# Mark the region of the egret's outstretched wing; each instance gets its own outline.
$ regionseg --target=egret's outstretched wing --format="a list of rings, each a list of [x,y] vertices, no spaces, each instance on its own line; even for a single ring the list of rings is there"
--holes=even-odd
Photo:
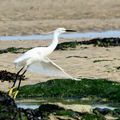
[[[28,69],[29,71],[39,73],[45,74],[49,76],[57,76],[61,77],[75,79],[69,75],[65,72],[64,71],[62,68],[57,65],[52,61],[48,58],[45,58],[43,61],[37,62],[34,63],[29,66]]]

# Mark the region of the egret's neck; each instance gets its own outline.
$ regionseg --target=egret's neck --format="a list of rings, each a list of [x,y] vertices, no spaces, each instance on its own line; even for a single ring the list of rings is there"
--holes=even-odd
[[[56,47],[58,43],[58,41],[59,33],[54,32],[53,34],[53,38],[52,42],[48,47],[48,54],[51,54],[54,50]]]

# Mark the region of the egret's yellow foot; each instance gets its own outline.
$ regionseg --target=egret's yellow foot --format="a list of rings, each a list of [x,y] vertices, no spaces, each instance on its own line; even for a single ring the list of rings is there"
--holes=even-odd
[[[8,95],[10,96],[15,99],[16,99],[16,97],[19,91],[18,90],[14,91],[12,91],[16,88],[14,87],[13,87],[9,90]]]
[[[10,90],[8,91],[8,95],[12,97],[13,94],[13,90],[16,88],[14,87],[10,88]]]
[[[14,92],[13,93],[13,98],[16,99],[16,97],[19,91],[18,90]]]

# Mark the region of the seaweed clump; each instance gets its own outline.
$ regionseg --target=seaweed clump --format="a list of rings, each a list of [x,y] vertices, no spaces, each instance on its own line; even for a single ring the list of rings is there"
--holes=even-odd
[[[14,81],[16,78],[16,73],[9,72],[5,70],[1,70],[0,73],[0,78],[1,82],[7,81],[10,82]],[[26,79],[25,76],[22,75],[18,75],[17,79],[19,80],[21,77],[21,80],[25,80]]]
[[[22,53],[27,52],[25,51],[32,49],[30,48],[25,48],[19,47],[21,48],[11,47],[10,47],[6,49],[1,49],[0,52],[0,54],[11,52],[9,53],[17,53],[15,54],[19,53]]]
[[[57,48],[55,49],[58,50],[65,50],[69,48],[75,48],[79,45],[92,45],[102,47],[118,46],[120,46],[120,38],[97,38],[88,40],[83,41],[85,40],[81,41],[78,41],[66,42],[58,44]]]
[[[106,102],[115,103],[119,103],[120,99],[120,83],[109,81],[105,79],[87,79],[85,78],[80,81],[77,81],[68,79],[64,79],[50,80],[46,82],[39,83],[34,85],[26,85],[21,87],[20,90],[20,94],[17,96],[21,98],[32,97],[36,97],[49,98],[56,99],[54,98],[65,99],[75,99],[79,100],[83,98],[88,98],[90,101],[95,102],[101,102],[105,103]]]

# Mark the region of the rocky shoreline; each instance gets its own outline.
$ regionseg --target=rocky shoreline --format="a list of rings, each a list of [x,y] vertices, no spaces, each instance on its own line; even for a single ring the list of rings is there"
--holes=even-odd
[[[38,84],[22,86],[18,95],[18,98],[25,99],[23,98],[36,97],[46,97],[47,101],[47,103],[41,103],[41,104],[38,108],[34,109],[26,109],[17,107],[17,105],[15,101],[5,93],[1,92],[0,93],[0,120],[119,120],[120,118],[120,112],[119,105],[117,109],[112,110],[108,108],[103,108],[95,107],[97,108],[92,108],[89,106],[85,105],[84,108],[86,109],[81,109],[84,107],[80,104],[76,106],[75,104],[71,105],[62,104],[50,103],[49,98],[62,98],[60,99],[69,98],[75,98],[81,100],[88,100],[89,102],[96,103],[107,103],[112,102],[112,104],[119,104],[120,99],[119,94],[120,96],[119,89],[120,91],[119,83],[106,80],[107,79],[88,79],[84,78],[80,81],[66,80],[58,79],[60,80],[50,80],[47,82],[38,83]],[[119,46],[120,44],[120,38],[105,38],[101,39],[97,38],[98,39],[92,39],[88,41],[71,42],[67,42],[59,44],[56,50],[60,50],[73,49],[80,45],[90,45],[104,47]],[[2,82],[6,81],[10,82],[15,79],[16,74],[8,71],[1,70],[0,73],[0,78]],[[22,53],[32,48],[16,48],[12,47],[14,48],[9,48],[2,50],[0,50],[0,54],[5,53],[11,52],[12,53]],[[102,61],[109,61],[105,59],[100,59],[92,61],[95,63],[98,63]],[[74,57],[77,58],[83,58],[80,56],[74,55],[76,56],[66,56],[66,58]],[[25,76],[18,76],[25,80]],[[89,57],[83,56],[84,59],[88,58]],[[119,66],[115,68],[119,71]],[[89,109],[86,110],[87,106]]]
[[[46,96],[46,100],[45,102],[41,102],[39,107],[35,109],[27,108],[21,108],[17,106],[17,104],[19,100],[17,100],[17,102],[13,99],[6,93],[0,92],[0,120],[119,120],[120,118],[120,112],[119,105],[117,105],[112,109],[108,107],[93,107],[90,105],[90,101],[95,104],[102,103],[106,104],[110,102],[111,102],[115,105],[118,101],[119,104],[119,83],[105,80],[93,80],[83,79],[82,81],[64,80],[51,80],[47,82],[35,84],[36,85],[28,85],[21,87],[20,92],[19,90],[18,98],[23,99],[28,98],[32,95],[34,95],[33,99],[37,96],[42,97],[44,98],[44,94]],[[73,101],[73,103],[67,102],[66,103],[58,100],[58,98],[65,99],[66,97],[70,97],[70,96],[75,98],[75,95],[81,102],[81,100],[85,101],[89,101],[89,103],[88,104],[78,103]],[[54,98],[54,102],[50,101],[49,97]],[[107,86],[109,86],[109,91],[107,91]],[[98,94],[98,90],[100,92],[101,90],[101,94]],[[117,92],[116,97],[114,93],[114,92]],[[70,91],[71,89],[71,84],[72,86],[72,91]]]
[[[90,45],[102,47],[107,47],[116,46],[120,46],[120,38],[97,38],[93,39],[80,41],[75,41],[67,42],[59,43],[56,48],[55,50],[61,50],[74,49],[78,46],[83,45]],[[32,47],[26,48],[22,47],[16,48],[18,47],[8,47],[10,48],[2,49],[0,50],[0,54],[6,53],[10,52],[8,53],[15,53],[15,54],[19,53],[23,53],[31,49],[32,49]]]
[[[18,108],[14,100],[5,93],[1,92],[0,93],[0,120],[97,120],[95,119],[100,120],[119,120],[120,118],[120,110],[118,109],[111,110],[106,108],[96,108],[92,109],[89,111],[74,111],[74,109],[70,109],[70,107],[67,107],[69,108],[60,105],[54,104],[49,104],[51,103],[46,104],[42,104],[36,109],[30,109]]]

